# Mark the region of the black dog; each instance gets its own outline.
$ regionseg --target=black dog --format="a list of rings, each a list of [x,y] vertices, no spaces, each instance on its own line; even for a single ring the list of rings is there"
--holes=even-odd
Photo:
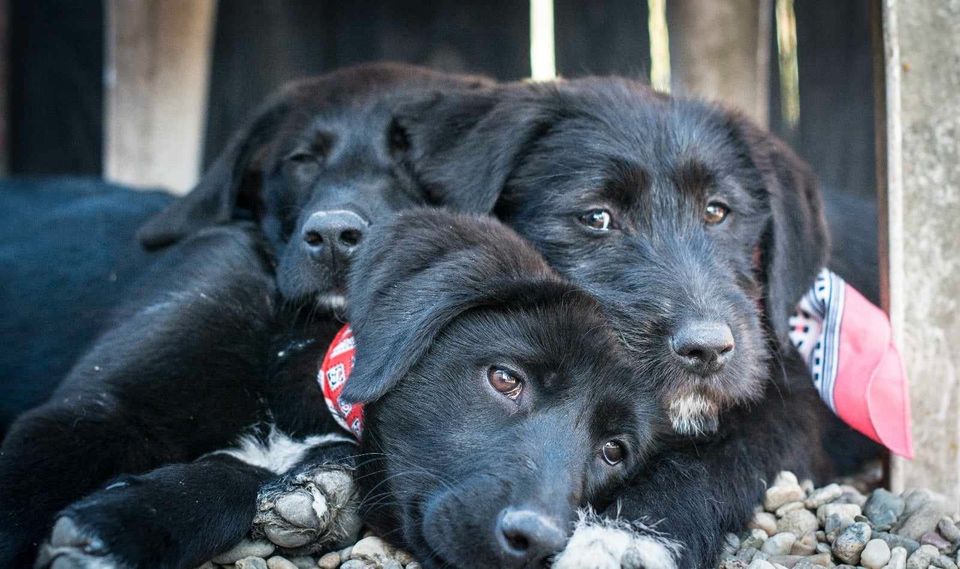
[[[255,468],[228,455],[214,455],[197,463],[170,466],[118,483],[71,509],[52,536],[63,557],[80,564],[109,559],[136,566],[187,566],[198,563],[247,532],[259,485],[290,466],[311,445],[325,442],[307,435],[329,432],[331,422],[316,412],[324,406],[314,383],[317,361],[339,324],[332,311],[342,308],[343,280],[351,255],[367,228],[406,206],[436,203],[472,209],[474,200],[465,194],[422,191],[407,164],[410,146],[391,111],[400,102],[433,97],[439,88],[476,88],[486,81],[394,65],[372,65],[345,70],[291,87],[263,108],[229,146],[194,191],[145,226],[139,236],[152,248],[177,243],[143,275],[142,284],[119,311],[129,315],[105,333],[77,364],[49,402],[19,418],[4,441],[0,461],[0,566],[26,566],[57,512],[120,473],[144,473],[165,464],[184,463],[233,443],[252,424],[275,422],[271,449],[288,451],[279,459],[264,454]],[[227,513],[204,524],[211,534],[190,533],[183,539],[156,539],[166,531],[166,515],[180,514],[184,524],[203,503],[211,515],[225,506]],[[188,495],[181,493],[182,482],[190,482]],[[165,516],[142,516],[144,510]],[[141,523],[127,523],[136,514]]]
[[[676,563],[684,567],[708,567],[716,557],[724,532],[740,530],[765,485],[782,468],[808,477],[823,471],[819,413],[824,409],[814,394],[808,373],[787,338],[788,315],[826,261],[827,239],[818,190],[810,170],[784,145],[737,114],[703,104],[671,99],[624,79],[587,79],[553,84],[513,86],[497,96],[446,97],[402,119],[416,148],[424,152],[418,173],[426,183],[439,187],[460,187],[498,201],[495,213],[536,246],[556,270],[596,298],[640,373],[657,384],[675,430],[682,436],[644,473],[634,478],[609,516],[659,521],[657,528],[683,545]],[[615,523],[600,527],[581,526],[558,564],[573,568],[586,559],[598,567],[625,565],[631,536]]]

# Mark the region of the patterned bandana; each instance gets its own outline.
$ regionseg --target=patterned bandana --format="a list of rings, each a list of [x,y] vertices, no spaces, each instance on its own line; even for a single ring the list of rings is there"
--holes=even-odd
[[[824,268],[818,275],[814,285],[801,300],[795,313],[790,319],[790,339],[804,358],[811,372],[813,382],[824,402],[848,425],[899,455],[912,458],[913,452],[910,425],[910,409],[905,372],[898,352],[892,341],[892,330],[886,314],[835,274]]]
[[[355,345],[350,326],[346,325],[335,336],[320,366],[317,379],[323,394],[327,406],[331,414],[340,426],[351,433],[359,440],[362,434],[363,424],[363,405],[358,403],[349,403],[342,401],[341,396],[349,376],[354,366],[355,350]]]

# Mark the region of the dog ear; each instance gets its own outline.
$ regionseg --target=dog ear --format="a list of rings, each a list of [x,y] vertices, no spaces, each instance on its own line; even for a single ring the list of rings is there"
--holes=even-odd
[[[435,203],[460,211],[489,214],[509,177],[531,144],[548,129],[552,119],[545,106],[532,104],[530,89],[524,85],[506,85],[491,88],[447,90],[423,101],[402,106],[397,113],[397,121],[407,133],[411,146],[409,165]]]
[[[204,227],[226,222],[235,218],[238,204],[242,202],[253,204],[257,201],[262,182],[256,171],[268,145],[288,112],[290,105],[287,97],[282,94],[263,106],[246,125],[233,135],[226,147],[203,176],[195,188],[146,222],[137,232],[137,238],[146,249],[153,250],[167,246]]]
[[[813,283],[818,272],[826,265],[829,247],[829,236],[824,216],[822,199],[816,178],[810,167],[783,142],[744,119],[739,119],[736,126],[747,145],[752,161],[762,176],[771,215],[761,248],[761,262],[766,284],[765,295],[766,318],[781,347],[790,346],[788,320],[800,299]]]
[[[376,226],[369,236],[365,236],[360,253],[351,269],[348,287],[348,314],[356,344],[356,365],[344,391],[346,401],[365,402],[376,400],[387,392],[419,362],[445,327],[466,311],[486,306],[501,306],[542,294],[559,295],[557,287],[566,286],[531,247],[512,231],[493,219],[454,214],[436,209],[412,209],[399,214],[392,223]]]

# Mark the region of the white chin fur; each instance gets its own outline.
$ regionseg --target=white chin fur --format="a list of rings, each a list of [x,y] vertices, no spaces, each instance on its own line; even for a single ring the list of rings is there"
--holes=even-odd
[[[717,431],[719,418],[719,407],[713,400],[699,393],[691,393],[677,396],[670,402],[668,412],[673,429],[679,434],[693,436],[711,433]]]
[[[318,307],[329,310],[335,311],[339,311],[344,309],[346,305],[346,297],[340,294],[322,294],[317,297],[316,303]]]
[[[676,569],[680,545],[639,522],[630,522],[600,517],[592,512],[582,510],[574,532],[565,548],[555,559],[553,565],[553,569]]]

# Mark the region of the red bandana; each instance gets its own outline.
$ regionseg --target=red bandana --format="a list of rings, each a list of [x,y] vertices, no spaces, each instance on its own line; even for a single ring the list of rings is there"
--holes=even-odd
[[[339,425],[350,432],[359,440],[361,436],[363,427],[363,405],[358,403],[348,403],[341,400],[341,396],[354,365],[355,349],[354,340],[350,326],[346,325],[335,336],[320,366],[317,379],[330,412]]]

